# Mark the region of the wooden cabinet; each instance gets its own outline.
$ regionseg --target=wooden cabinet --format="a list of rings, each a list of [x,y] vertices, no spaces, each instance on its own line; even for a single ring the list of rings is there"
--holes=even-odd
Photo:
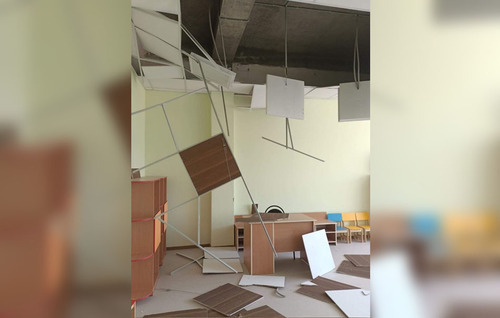
[[[244,248],[244,223],[240,222],[236,222],[234,225],[234,240],[237,251],[245,249]]]
[[[315,230],[313,231],[316,231],[324,229],[326,233],[329,244],[337,244],[336,222],[335,222],[328,220],[326,212],[305,212],[302,214],[304,214],[311,217],[315,219]]]
[[[337,244],[336,224],[335,222],[327,221],[316,221],[315,225],[316,227],[315,229],[316,231],[324,229],[326,233],[329,244]]]
[[[158,278],[159,272],[159,267],[163,262],[166,250],[166,226],[157,217],[168,208],[166,193],[167,188],[166,177],[144,177],[142,178],[132,179],[132,227],[131,257],[132,263],[131,270],[132,300],[137,300],[145,298],[153,294],[155,284]],[[167,221],[167,214],[162,216],[163,220]]]

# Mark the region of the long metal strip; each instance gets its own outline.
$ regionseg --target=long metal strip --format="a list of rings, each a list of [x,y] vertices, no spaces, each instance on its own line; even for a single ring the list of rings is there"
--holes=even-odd
[[[294,148],[287,148],[286,145],[280,143],[265,137],[262,137],[262,139],[263,139],[281,146],[293,151],[294,151],[301,154],[312,158],[322,162],[326,162],[325,161],[321,159],[308,154],[298,150]]]
[[[161,218],[158,218],[158,220],[165,224],[167,227],[171,228],[180,235],[193,244],[214,258],[231,270],[235,273],[239,272],[236,270],[221,259],[208,250],[203,247],[190,238],[185,234],[172,225],[168,223]]]
[[[145,108],[131,113],[131,115],[133,115],[150,110],[151,109],[176,101],[182,98],[196,93],[200,91],[205,89],[204,87],[198,89],[182,95],[174,98],[155,105],[151,106]]]
[[[224,132],[214,104],[209,90],[207,84],[202,65],[201,65],[200,61],[196,60],[199,64],[203,79],[204,79],[205,86],[207,93],[208,93],[210,102],[218,123],[220,129],[224,137]],[[257,213],[260,222],[263,228],[269,243],[276,257],[278,257],[278,256],[273,243],[260,215],[260,214]],[[253,206],[255,206],[255,203],[243,176],[240,172],[240,176],[243,181],[248,194],[252,202]],[[227,148],[228,147],[232,153],[232,151],[229,144],[226,139]],[[233,158],[237,166],[239,167],[236,161],[236,158]]]

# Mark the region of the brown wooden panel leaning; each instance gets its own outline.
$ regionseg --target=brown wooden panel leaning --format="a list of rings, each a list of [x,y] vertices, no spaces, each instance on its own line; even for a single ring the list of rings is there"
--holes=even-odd
[[[241,176],[239,169],[233,156],[223,135],[219,134],[201,143],[187,149],[179,153],[182,160],[199,195],[212,190],[232,180]]]

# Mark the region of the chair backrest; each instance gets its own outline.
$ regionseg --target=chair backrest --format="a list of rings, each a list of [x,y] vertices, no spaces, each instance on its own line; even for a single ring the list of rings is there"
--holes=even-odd
[[[345,225],[355,225],[356,223],[356,218],[355,213],[342,213],[342,223]]]
[[[368,212],[358,212],[356,213],[355,214],[357,223],[358,225],[360,221],[362,224],[363,225],[368,225],[369,223],[370,217]]]
[[[341,222],[342,220],[342,214],[340,213],[328,213],[327,216],[328,220],[336,222]]]
[[[265,213],[285,213],[284,211],[280,206],[276,205],[272,205],[268,207],[265,211]]]

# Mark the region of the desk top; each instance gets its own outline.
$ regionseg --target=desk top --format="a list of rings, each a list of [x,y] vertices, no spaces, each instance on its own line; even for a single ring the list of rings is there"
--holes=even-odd
[[[274,220],[263,220],[264,223],[283,223],[302,222],[306,222],[308,221],[313,222],[317,221],[315,219],[306,215],[299,213],[290,213],[289,212],[288,217],[282,219]],[[256,217],[252,217],[251,220],[246,221],[241,219],[240,218],[238,222],[235,222],[241,224],[240,226],[242,226],[242,224],[247,223],[253,224],[258,223],[260,224],[260,222]],[[281,214],[275,214],[277,218]]]

